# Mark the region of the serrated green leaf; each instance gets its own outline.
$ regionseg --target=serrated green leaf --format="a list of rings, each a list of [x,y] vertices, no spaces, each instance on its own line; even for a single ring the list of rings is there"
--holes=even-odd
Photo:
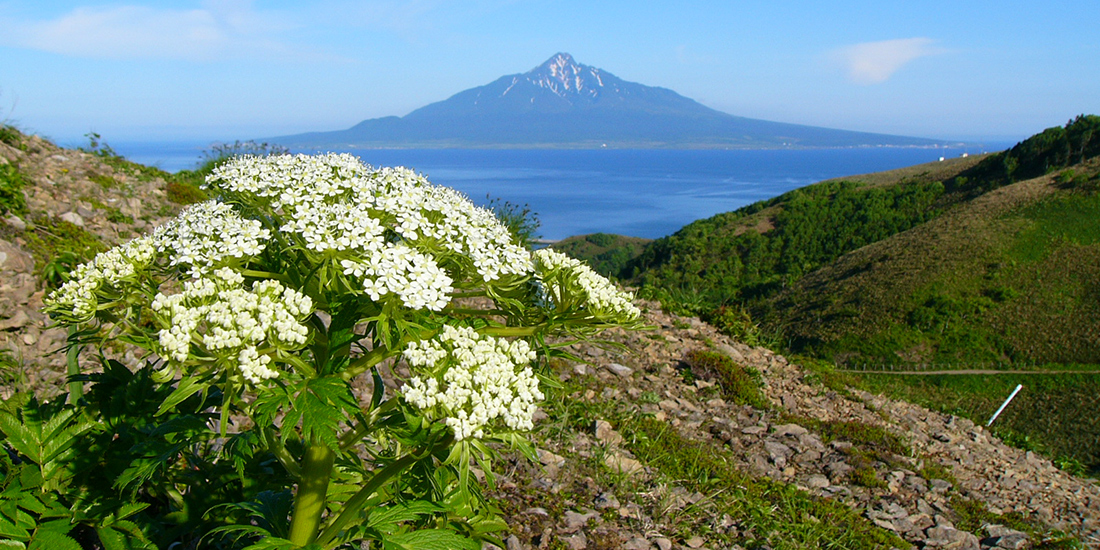
[[[25,492],[20,495],[20,497],[16,501],[19,507],[33,513],[41,515],[47,511],[46,505],[33,493]]]
[[[292,399],[291,395],[297,391],[294,387],[288,387],[278,384],[259,394],[252,405],[253,416],[258,425],[265,426],[272,425],[281,411],[291,412]],[[292,430],[283,430],[283,438],[284,442]],[[295,422],[284,421],[284,426],[294,426]]]
[[[96,528],[96,532],[105,550],[158,550],[156,546],[145,539],[135,525],[129,522],[123,521],[110,526],[101,526]]]
[[[40,426],[41,440],[45,442],[61,437],[63,432],[67,432],[66,426],[75,414],[75,411],[71,409],[64,409],[59,411]]]
[[[319,379],[310,380],[305,389],[296,396],[293,408],[294,416],[301,421],[303,439],[309,441],[321,441],[334,450],[339,447],[338,436],[340,423],[360,409],[347,383],[338,377],[328,377]],[[290,410],[286,418],[291,418]]]
[[[6,516],[0,516],[0,538],[8,538],[20,540],[29,540],[30,536],[30,531],[25,527],[16,524],[16,522]]]
[[[76,423],[61,431],[54,430],[49,434],[44,434],[41,452],[41,464],[46,465],[67,457],[78,439],[98,426],[94,423],[86,420]]]
[[[480,550],[480,544],[470,539],[451,531],[435,529],[425,529],[385,538],[383,542],[384,547],[388,550]]]
[[[426,501],[414,501],[383,508],[376,508],[371,511],[368,518],[367,526],[385,533],[394,532],[398,523],[415,520],[420,516],[445,510],[436,504]]]
[[[123,520],[147,508],[150,504],[145,502],[139,503],[130,502],[123,505],[117,511],[112,514],[116,520]]]
[[[21,422],[16,416],[8,414],[0,414],[0,430],[6,437],[6,442],[14,449],[34,462],[40,465],[41,447],[40,434],[38,430],[38,426],[30,427]]]
[[[0,550],[25,550],[26,548],[25,544],[21,542],[13,540],[0,540]]]
[[[73,539],[66,535],[54,532],[46,532],[38,533],[28,547],[28,550],[82,550],[80,545]]]
[[[39,518],[40,522],[37,528],[37,533],[51,532],[65,535],[69,533],[74,526],[71,512],[64,510],[66,513],[64,518],[43,522],[41,522],[41,517]]]

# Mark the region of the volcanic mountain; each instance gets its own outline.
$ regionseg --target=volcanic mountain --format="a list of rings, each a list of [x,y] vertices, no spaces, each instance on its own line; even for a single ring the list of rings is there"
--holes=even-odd
[[[427,105],[402,117],[394,116],[365,120],[346,130],[283,136],[264,140],[293,147],[491,147],[514,148],[553,147],[590,148],[603,147],[740,148],[900,146],[935,146],[936,140],[847,131],[738,117],[712,109],[671,90],[625,81],[601,69],[577,63],[568,53],[559,53],[527,73],[504,76],[488,84],[457,93],[446,100]]]

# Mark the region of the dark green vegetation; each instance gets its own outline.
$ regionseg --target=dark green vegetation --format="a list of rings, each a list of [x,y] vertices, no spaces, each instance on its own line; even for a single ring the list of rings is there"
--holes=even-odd
[[[696,314],[735,334],[740,326],[758,327],[762,333],[779,336],[789,350],[849,364],[940,364],[1100,363],[1100,338],[1096,337],[1096,319],[1100,319],[1100,193],[1100,134],[1100,116],[1080,116],[1063,127],[1049,129],[1001,153],[918,166],[890,172],[826,181],[686,226],[674,235],[654,241],[617,276],[638,282],[643,292],[682,312]]]
[[[26,211],[26,204],[23,189],[26,185],[26,180],[15,165],[10,163],[0,164],[0,215],[14,214],[20,215]]]
[[[552,244],[551,248],[576,258],[582,258],[598,273],[605,276],[618,276],[632,259],[638,255],[651,240],[647,239],[602,233],[568,237]]]
[[[49,402],[40,402],[23,391],[0,405],[0,431],[4,436],[6,452],[0,454],[0,536],[10,540],[34,540],[30,547],[64,550],[84,548],[167,548],[174,544],[194,545],[202,536],[209,545],[226,537],[215,535],[214,529],[288,503],[290,491],[274,492],[267,489],[289,485],[273,457],[251,431],[217,442],[217,433],[206,428],[212,417],[208,407],[219,404],[221,395],[193,396],[178,405],[179,415],[157,416],[158,409],[173,387],[153,381],[153,368],[146,367],[133,374],[122,364],[105,362],[103,372],[86,377],[92,384],[80,409],[67,404],[64,394]],[[203,486],[203,491],[175,491],[172,487]],[[255,510],[243,504],[256,499]]]

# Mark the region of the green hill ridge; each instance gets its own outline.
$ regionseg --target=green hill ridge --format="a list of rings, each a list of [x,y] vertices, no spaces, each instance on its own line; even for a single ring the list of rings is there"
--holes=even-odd
[[[644,292],[736,332],[747,322],[783,339],[789,349],[844,363],[914,364],[933,363],[1100,363],[1100,342],[1095,325],[1100,287],[1100,233],[1095,222],[1100,211],[1100,135],[1100,117],[1081,115],[1063,126],[1048,129],[1003,152],[937,162],[881,173],[828,180],[692,224],[649,245],[617,275],[641,286]],[[752,315],[750,320],[738,312],[743,308]]]

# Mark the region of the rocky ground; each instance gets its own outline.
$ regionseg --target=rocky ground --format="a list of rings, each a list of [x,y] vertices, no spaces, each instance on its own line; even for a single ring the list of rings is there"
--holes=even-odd
[[[507,550],[542,548],[617,548],[638,549],[771,547],[769,541],[723,508],[721,497],[663,473],[658,465],[633,454],[614,418],[645,417],[668,424],[686,441],[697,442],[740,472],[793,487],[813,498],[845,503],[876,528],[895,533],[914,548],[1011,549],[1042,546],[1044,529],[1022,531],[993,522],[974,523],[961,507],[981,507],[989,518],[1005,514],[1078,536],[1086,546],[1100,548],[1100,484],[1066,474],[1038,455],[1004,445],[984,428],[969,421],[822,381],[822,376],[768,350],[733,341],[698,320],[673,317],[651,303],[644,304],[650,331],[608,333],[622,348],[580,347],[575,352],[586,361],[554,361],[552,373],[565,383],[562,400],[583,411],[619,411],[607,418],[586,418],[582,424],[562,419],[561,407],[545,407],[533,439],[540,452],[538,464],[508,455],[493,495],[512,525],[504,541]],[[21,217],[7,215],[0,225],[0,343],[14,366],[0,378],[0,398],[21,387],[59,386],[63,380],[65,332],[50,328],[40,310],[45,292],[36,267],[49,258],[35,258],[27,244],[36,216],[49,215],[74,224],[112,244],[155,226],[179,209],[165,201],[165,181],[106,165],[98,155],[58,148],[39,138],[27,138],[19,148],[0,143],[0,163],[16,163],[32,182],[26,191],[28,213]],[[746,405],[722,397],[717,379],[686,375],[691,352],[701,349],[712,350],[757,373],[766,402]],[[847,440],[828,426],[871,427],[898,436],[905,446],[904,452],[866,452],[862,442]]]
[[[19,147],[0,142],[0,164],[15,164],[30,184],[24,188],[27,211],[21,215],[6,212],[0,221],[0,350],[5,350],[24,367],[17,372],[4,374],[4,378],[17,378],[36,387],[61,384],[65,355],[55,353],[65,342],[66,334],[62,329],[48,328],[47,318],[40,311],[45,293],[39,276],[41,265],[50,261],[48,257],[35,257],[28,241],[51,230],[34,222],[44,216],[73,225],[95,236],[107,246],[123,242],[160,224],[180,208],[165,201],[165,181],[148,173],[113,167],[104,162],[101,156],[83,151],[60,148],[45,140],[31,136],[23,138]]]
[[[647,319],[656,329],[653,335],[619,333],[614,336],[627,350],[615,355],[588,347],[589,365],[577,363],[558,368],[562,379],[577,378],[603,389],[578,396],[589,401],[613,401],[616,407],[670,423],[687,439],[707,441],[741,470],[795,486],[814,496],[843,501],[876,525],[897,534],[916,548],[984,549],[989,548],[1029,548],[1044,542],[1019,531],[993,523],[968,532],[953,525],[961,502],[981,502],[991,515],[1016,513],[1056,529],[1075,534],[1092,547],[1100,547],[1100,486],[1096,481],[1071,476],[1035,454],[1007,446],[973,422],[856,390],[837,391],[823,385],[813,373],[766,349],[750,347],[730,340],[698,319],[680,319],[648,303]],[[519,532],[508,539],[508,549],[552,548],[555,537],[568,548],[587,548],[596,538],[609,548],[725,548],[703,536],[677,538],[666,535],[678,529],[666,521],[668,494],[678,495],[683,507],[704,496],[661,484],[661,472],[646,468],[623,449],[615,427],[596,421],[588,431],[577,432],[540,452],[543,469],[529,468],[508,477],[513,484],[552,492],[585,484],[570,477],[571,467],[599,449],[610,469],[624,469],[637,478],[632,494],[601,486],[589,487],[590,500],[575,499],[560,515],[535,523],[543,530]],[[759,373],[771,406],[763,409],[729,403],[706,390],[714,381],[684,382],[684,354],[698,348],[713,348]],[[852,480],[860,459],[848,451],[852,444],[839,438],[827,443],[815,424],[842,421],[883,428],[907,441],[912,453],[871,462],[880,486],[869,487]],[[524,525],[526,516],[548,513],[536,506],[518,512],[514,523]],[[601,513],[608,505],[618,509],[616,514]],[[720,513],[712,521],[722,523]]]

